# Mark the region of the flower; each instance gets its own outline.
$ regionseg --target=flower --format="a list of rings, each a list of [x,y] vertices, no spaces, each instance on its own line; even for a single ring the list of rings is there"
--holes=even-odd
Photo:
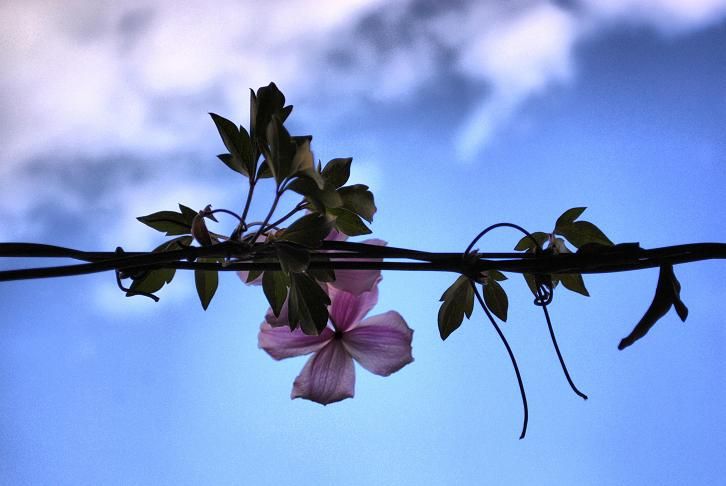
[[[306,335],[298,328],[291,332],[287,325],[287,310],[285,305],[277,319],[269,310],[258,336],[259,347],[277,360],[313,353],[294,382],[290,398],[305,398],[325,405],[353,397],[355,379],[354,360],[370,372],[382,376],[388,376],[413,361],[411,344],[413,332],[399,313],[392,311],[363,319],[377,302],[379,276],[367,290],[357,294],[328,285],[327,289],[331,300],[329,308],[330,318],[328,326],[317,336]]]

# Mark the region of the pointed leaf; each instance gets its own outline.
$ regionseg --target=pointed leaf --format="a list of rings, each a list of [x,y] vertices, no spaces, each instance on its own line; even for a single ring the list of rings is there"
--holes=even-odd
[[[293,244],[288,244],[282,241],[275,242],[275,249],[282,269],[284,273],[296,272],[298,273],[306,270],[310,261],[310,252],[304,247]]]
[[[586,207],[576,207],[568,210],[563,213],[556,221],[555,228],[569,224],[575,221],[586,209]]]
[[[357,214],[370,223],[371,223],[374,215],[377,210],[372,193],[366,185],[358,184],[341,187],[338,191],[343,201],[343,207]]]
[[[149,271],[134,279],[130,287],[129,286],[130,292],[127,292],[126,296],[133,296],[135,292],[139,292],[152,294],[158,291],[166,284],[171,282],[175,274],[175,269],[157,269]]]
[[[200,302],[204,310],[206,310],[215,294],[218,287],[218,272],[213,270],[205,270],[195,269],[195,284]],[[201,258],[197,260],[202,263],[214,263],[218,260],[211,258]]]
[[[537,247],[532,239],[528,236],[523,236],[517,244],[513,250],[519,251],[528,250],[534,251]],[[540,247],[544,247],[545,244],[549,236],[547,233],[541,232],[535,232],[531,233],[532,237],[536,240]]]
[[[327,210],[331,215],[335,216],[335,228],[346,235],[353,237],[368,234],[372,232],[357,214],[344,208],[335,208]]]
[[[559,226],[555,230],[557,234],[563,236],[577,248],[589,243],[598,243],[604,245],[611,246],[614,244],[604,234],[603,232],[592,223],[587,221],[576,221],[576,222]]]
[[[441,339],[444,340],[459,327],[463,321],[464,315],[470,318],[473,311],[474,299],[474,292],[472,288],[468,277],[462,275],[444,292],[440,300],[443,302],[438,313],[438,325]]]
[[[254,172],[253,163],[251,153],[251,144],[249,135],[243,127],[238,128],[234,123],[229,120],[214,113],[210,113],[221,138],[231,157],[218,156],[228,167],[246,176]]]
[[[585,286],[583,278],[581,274],[577,273],[571,274],[560,274],[556,275],[559,279],[563,286],[569,290],[580,294],[586,296],[590,295]]]
[[[484,300],[487,307],[491,312],[501,320],[506,322],[508,309],[508,299],[504,290],[496,280],[492,278],[487,280],[487,284],[483,285],[484,295]]]
[[[290,225],[279,237],[280,240],[287,241],[300,244],[309,248],[314,248],[319,246],[324,238],[329,234],[332,227],[332,221],[320,214],[312,213],[301,217]]]
[[[191,230],[191,227],[186,218],[182,213],[178,213],[174,211],[161,211],[137,218],[137,220],[158,231],[165,232],[167,236],[189,234]]]
[[[288,302],[289,320],[292,330],[299,325],[305,334],[312,335],[318,335],[326,327],[329,315],[327,306],[331,303],[329,297],[317,282],[304,273],[294,273],[290,275],[290,293]]]
[[[335,188],[339,188],[347,182],[350,176],[350,169],[352,161],[352,158],[336,158],[329,161],[323,169],[322,174],[323,178]]]
[[[280,312],[288,294],[288,279],[283,272],[273,271],[265,271],[262,280],[263,290],[266,297],[275,316],[279,318]]]
[[[636,341],[646,335],[659,319],[663,317],[675,303],[677,312],[681,320],[685,321],[687,314],[687,309],[680,299],[680,284],[674,274],[672,265],[664,265],[660,267],[659,276],[654,298],[651,304],[644,315],[630,334],[620,341],[618,348],[621,350],[631,345]]]

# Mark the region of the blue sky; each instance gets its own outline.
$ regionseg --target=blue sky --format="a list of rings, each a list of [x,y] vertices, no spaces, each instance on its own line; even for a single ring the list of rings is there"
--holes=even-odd
[[[294,106],[292,131],[313,134],[318,158],[353,156],[353,180],[372,186],[378,206],[373,235],[398,246],[460,252],[480,229],[499,220],[518,223],[533,231],[549,229],[563,209],[578,206],[616,242],[638,241],[645,247],[726,239],[723,188],[726,182],[726,1],[657,0],[472,2],[382,1],[237,3],[223,0],[211,7],[190,2],[79,2],[6,2],[2,5],[0,95],[0,241],[37,241],[90,249],[149,250],[162,240],[134,217],[177,205],[241,208],[243,183],[214,158],[223,148],[206,113],[212,111],[247,124],[248,88],[276,81]],[[726,379],[723,261],[676,266],[690,314],[685,324],[669,313],[644,339],[621,353],[615,348],[647,308],[655,288],[657,271],[587,277],[591,298],[559,291],[550,310],[571,375],[590,398],[586,403],[572,394],[560,370],[540,313],[518,275],[504,283],[512,306],[504,329],[519,360],[530,402],[528,438],[517,441],[522,413],[515,379],[504,350],[480,312],[442,344],[435,324],[439,296],[454,279],[453,275],[385,273],[375,314],[395,308],[414,329],[414,363],[384,380],[357,367],[356,398],[325,407],[288,396],[305,358],[276,362],[257,348],[256,332],[267,307],[261,292],[226,274],[208,311],[201,311],[190,275],[178,275],[157,303],[121,295],[111,274],[42,281],[2,283],[0,295],[0,483],[5,484],[668,484],[716,484],[724,478]],[[510,250],[520,237],[503,229],[480,244],[481,250]]]

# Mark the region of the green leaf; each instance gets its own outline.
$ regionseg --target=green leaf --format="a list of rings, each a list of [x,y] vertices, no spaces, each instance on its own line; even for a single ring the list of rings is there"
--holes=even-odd
[[[587,221],[577,221],[572,223],[556,227],[555,232],[564,237],[577,248],[583,245],[591,243],[598,243],[604,245],[611,246],[614,244],[604,234],[603,232],[592,223]]]
[[[288,278],[283,272],[273,271],[264,271],[262,282],[264,293],[276,318],[280,316],[280,312],[288,294]]]
[[[311,213],[301,217],[291,224],[279,237],[280,240],[287,241],[300,244],[309,248],[314,248],[320,246],[321,242],[330,232],[332,228],[332,221],[325,216],[315,213]]]
[[[520,251],[526,250],[529,251],[534,251],[537,247],[529,236],[525,236],[521,238],[513,250]],[[543,248],[545,244],[549,237],[549,233],[539,232],[531,233],[532,237],[539,243],[539,246]]]
[[[257,179],[273,178],[273,175],[266,160],[263,160],[263,161],[260,165],[257,172]]]
[[[304,273],[294,273],[290,275],[290,291],[288,305],[290,328],[294,329],[299,325],[304,333],[310,335],[318,335],[326,327],[329,316],[327,307],[330,303],[329,297],[316,281]]]
[[[335,216],[335,226],[337,230],[351,237],[368,234],[372,233],[359,216],[351,211],[344,208],[334,208],[328,210],[329,214]]]
[[[322,177],[336,189],[344,185],[348,180],[350,176],[350,169],[352,161],[352,158],[336,158],[329,161],[323,169],[322,172]]]
[[[492,278],[497,281],[503,281],[509,279],[504,274],[496,270],[489,270],[488,272],[487,270],[488,276],[488,277]]]
[[[586,207],[575,207],[577,208],[572,208],[564,212],[556,221],[555,228],[569,224],[573,222],[586,210]]]
[[[245,283],[250,283],[257,279],[259,276],[263,274],[263,271],[259,270],[250,270],[248,273],[247,280],[246,278]]]
[[[157,269],[146,272],[138,278],[134,279],[130,287],[129,286],[130,291],[126,293],[126,296],[133,296],[135,291],[136,292],[152,294],[158,291],[166,284],[171,282],[175,274],[175,269]]]
[[[167,236],[189,234],[191,230],[191,226],[184,214],[171,211],[161,211],[137,218],[137,220],[158,231],[165,232]]]
[[[251,143],[249,135],[243,127],[237,127],[232,121],[211,112],[210,115],[213,120],[223,142],[229,152],[231,157],[225,157],[224,154],[218,156],[225,164],[233,170],[247,176],[254,173],[254,163],[252,160],[251,147]]]
[[[282,241],[275,242],[276,251],[282,270],[287,273],[294,272],[302,272],[306,270],[310,261],[310,253],[306,248],[298,245],[286,243]]]
[[[438,325],[441,339],[444,340],[459,327],[463,321],[464,315],[469,319],[473,311],[474,299],[474,292],[468,277],[462,275],[444,292],[440,299],[442,302],[438,314]]]
[[[492,278],[487,280],[487,284],[483,285],[484,295],[484,300],[487,307],[491,312],[501,320],[506,322],[507,318],[508,304],[508,299],[504,290],[501,286],[495,279]]]
[[[206,310],[215,294],[218,287],[218,272],[214,270],[205,270],[195,269],[195,283],[199,299],[204,310]],[[201,263],[215,263],[217,260],[213,258],[201,258],[197,260]]]
[[[374,215],[377,210],[372,193],[366,185],[358,184],[346,186],[337,189],[343,201],[343,207],[357,214],[370,223],[371,223]]]
[[[330,185],[326,183],[322,190],[315,181],[305,175],[301,175],[290,182],[287,187],[291,190],[305,197],[320,214],[325,212],[326,208],[336,208],[341,206],[343,202],[336,190]]]
[[[573,273],[571,274],[558,274],[557,276],[564,287],[571,291],[576,292],[582,295],[586,296],[590,295],[587,289],[586,289],[582,275],[578,273]]]
[[[259,137],[262,142],[266,142],[266,129],[271,119],[274,114],[279,114],[280,119],[284,122],[292,110],[292,106],[284,107],[285,99],[283,94],[274,83],[270,83],[269,85],[258,89],[256,95],[251,89],[251,101],[250,106],[251,130],[254,137]]]
[[[180,210],[185,222],[190,226],[192,225],[194,219],[198,213],[198,212],[182,204],[178,204]]]
[[[287,129],[283,126],[282,121],[279,116],[274,115],[268,124],[266,130],[267,140],[269,147],[264,149],[266,159],[269,169],[279,186],[286,178],[292,175],[292,168],[293,158],[296,152],[296,145],[292,140]]]
[[[654,298],[652,302],[644,315],[629,335],[622,339],[617,348],[621,350],[631,345],[636,341],[645,336],[654,325],[661,318],[674,306],[679,317],[682,321],[686,320],[688,313],[688,309],[683,303],[680,297],[681,286],[674,273],[672,265],[661,265],[658,280]]]
[[[537,287],[534,275],[532,274],[524,273],[523,276],[527,284],[533,295],[537,295]]]

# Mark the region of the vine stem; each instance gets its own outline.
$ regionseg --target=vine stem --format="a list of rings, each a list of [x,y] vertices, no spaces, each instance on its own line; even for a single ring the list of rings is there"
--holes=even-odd
[[[365,269],[411,271],[443,271],[476,276],[480,271],[495,270],[514,273],[536,273],[547,274],[570,273],[609,273],[644,269],[710,259],[726,259],[726,243],[698,243],[650,249],[630,247],[619,250],[617,246],[598,252],[551,255],[524,253],[477,253],[475,260],[465,262],[462,253],[436,253],[347,242],[323,242],[322,248],[310,250],[312,269]],[[67,258],[87,262],[82,264],[16,269],[0,271],[0,281],[69,276],[116,270],[137,270],[167,268],[194,270],[198,269],[224,271],[276,270],[281,269],[269,244],[246,245],[235,241],[226,241],[211,246],[186,248],[159,252],[126,252],[121,256],[114,252],[89,252],[50,245],[27,243],[0,243],[0,258]],[[197,258],[223,258],[226,262],[206,263],[196,262]]]
[[[528,422],[528,405],[524,386],[521,374],[514,354],[508,342],[501,329],[496,322],[485,304],[473,280],[469,278],[469,282],[480,306],[484,311],[506,349],[516,375],[523,407],[523,421],[522,430],[519,438],[520,440],[524,438],[526,434]]]

